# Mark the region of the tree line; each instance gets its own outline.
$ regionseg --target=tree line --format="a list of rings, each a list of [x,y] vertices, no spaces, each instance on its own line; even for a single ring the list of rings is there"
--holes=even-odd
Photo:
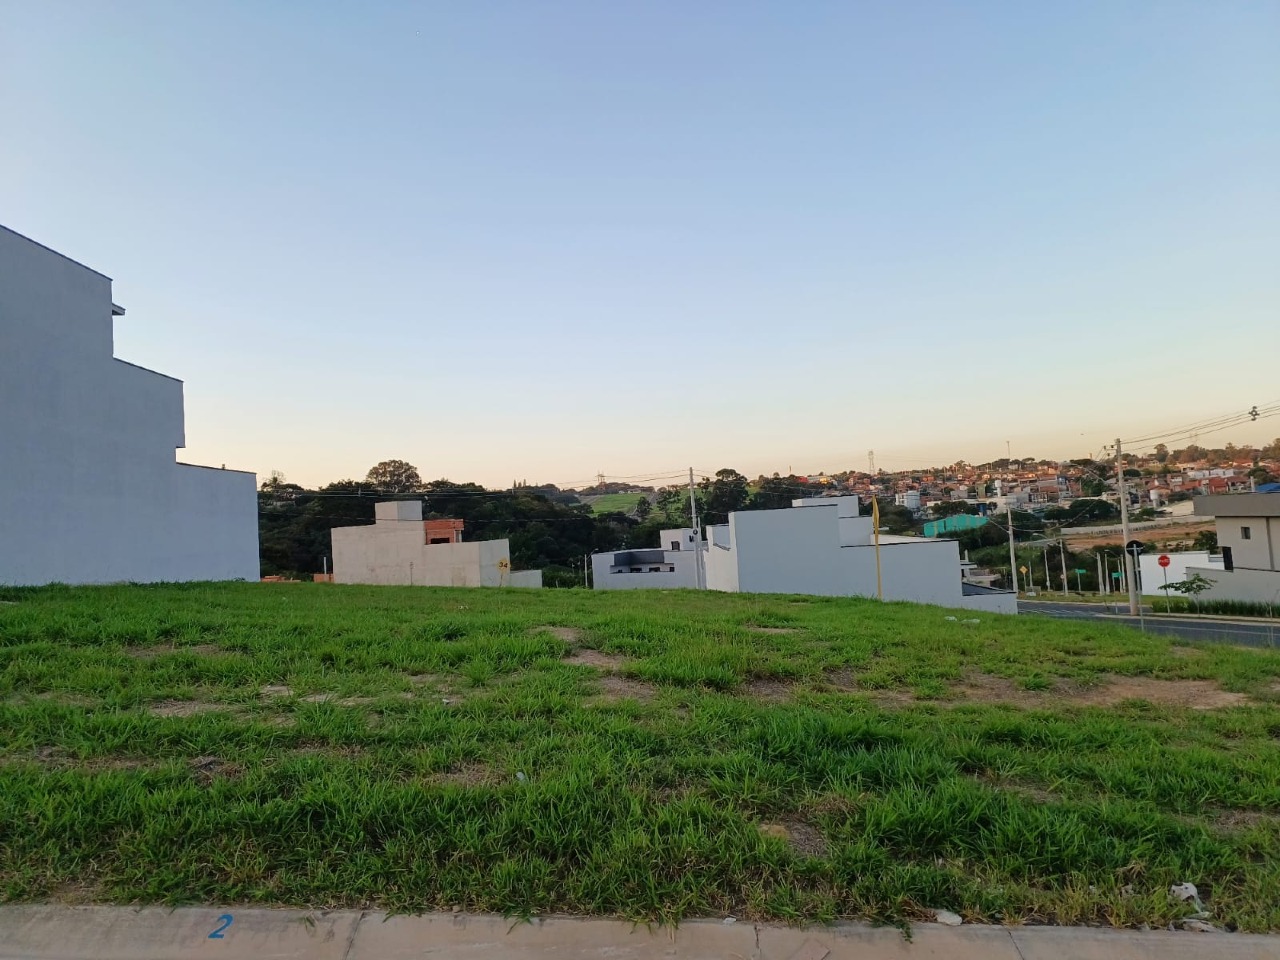
[[[261,485],[258,495],[261,574],[305,578],[322,571],[331,557],[331,528],[373,523],[375,502],[391,499],[416,499],[424,502],[424,517],[464,520],[464,540],[509,539],[514,569],[542,569],[546,586],[583,585],[583,560],[590,553],[659,546],[660,530],[689,525],[691,513],[688,487],[663,487],[644,496],[632,512],[595,513],[579,499],[578,492],[549,485],[515,484],[508,490],[491,490],[479,484],[442,479],[424,482],[417,468],[403,460],[387,460],[374,465],[362,480],[341,480],[310,490],[275,473]],[[694,491],[702,524],[726,523],[729,511],[788,507],[793,499],[821,490],[798,477],[760,478],[753,484],[735,470],[727,469],[701,480]]]

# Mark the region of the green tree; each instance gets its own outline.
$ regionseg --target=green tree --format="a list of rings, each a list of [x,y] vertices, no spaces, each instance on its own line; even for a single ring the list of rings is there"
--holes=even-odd
[[[403,460],[386,460],[374,465],[367,474],[366,479],[380,494],[401,494],[415,492],[421,488],[422,482],[417,468]]]
[[[1193,573],[1185,580],[1167,584],[1167,589],[1172,590],[1186,596],[1190,596],[1194,607],[1198,612],[1198,595],[1212,588],[1217,581],[1205,577],[1198,573]]]
[[[1160,443],[1155,446],[1154,456],[1158,463],[1164,464],[1169,459],[1169,451],[1167,445]]]
[[[1215,554],[1218,550],[1218,539],[1216,530],[1204,530],[1197,533],[1192,545],[1194,550],[1201,551],[1207,551]]]
[[[701,495],[700,511],[703,515],[702,521],[704,525],[722,524],[727,523],[729,513],[745,509],[750,498],[750,492],[747,478],[731,468],[724,468],[717,471],[714,479],[705,478],[698,484]]]
[[[648,519],[652,510],[652,506],[647,496],[642,498],[636,503],[634,514],[637,519],[642,522]]]
[[[793,500],[810,495],[814,491],[805,479],[792,475],[783,477],[775,474],[773,477],[760,479],[757,483],[757,488],[747,507],[754,510],[771,509],[782,509],[790,507]]]
[[[933,516],[939,519],[951,516],[966,514],[971,515],[977,515],[981,512],[977,505],[968,503],[964,501],[943,501],[934,504],[931,509]]]

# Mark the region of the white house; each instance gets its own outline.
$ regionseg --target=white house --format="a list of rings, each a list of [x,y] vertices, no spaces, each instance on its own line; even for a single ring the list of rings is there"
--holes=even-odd
[[[790,509],[736,512],[729,515],[729,523],[707,528],[706,579],[707,588],[735,592],[787,593],[873,597],[877,595],[876,556],[871,517],[861,517],[858,497],[797,499]],[[944,539],[880,535],[881,580],[884,599],[905,601],[1012,614],[1017,612],[1015,594],[962,583],[958,542]]]
[[[112,280],[11,230],[0,227],[0,584],[84,583],[259,579],[256,479],[252,473],[176,463],[175,450],[184,446],[183,382],[113,357],[113,323],[126,312],[112,302]]]
[[[375,524],[332,528],[333,583],[471,587],[486,586],[542,587],[542,571],[512,571],[508,539],[461,542],[462,522],[455,520],[422,520],[422,501],[391,501],[375,503]]]
[[[1188,574],[1198,573],[1213,582],[1212,587],[1200,595],[1201,600],[1235,600],[1280,606],[1280,493],[1249,493],[1199,497],[1194,502],[1196,516],[1214,516],[1221,557],[1221,566],[1187,566]]]
[[[860,516],[857,496],[797,499],[789,509],[733,512],[725,525],[708,526],[706,540],[697,545],[691,530],[663,531],[662,548],[598,554],[592,558],[596,589],[647,587],[697,587],[699,564],[706,588],[730,592],[792,593],[838,596],[877,596],[876,559],[871,517]],[[958,544],[952,540],[881,535],[879,549],[884,598],[1011,614],[1018,612],[1014,594],[962,581]]]
[[[693,528],[661,530],[659,548],[623,550],[592,555],[592,575],[595,589],[677,588],[696,588],[698,584],[698,545]]]

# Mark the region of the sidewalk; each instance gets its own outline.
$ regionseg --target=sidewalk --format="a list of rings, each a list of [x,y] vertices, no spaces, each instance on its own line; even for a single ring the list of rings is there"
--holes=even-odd
[[[897,929],[857,924],[802,928],[705,920],[688,922],[677,928],[648,928],[614,920],[550,918],[524,922],[488,915],[442,914],[388,917],[380,912],[340,911],[320,912],[240,908],[145,908],[0,905],[0,960],[327,960],[554,960],[791,960],[1105,960],[1272,960],[1280,960],[1280,938],[1216,933],[1118,931],[1088,928],[914,925],[910,942]]]

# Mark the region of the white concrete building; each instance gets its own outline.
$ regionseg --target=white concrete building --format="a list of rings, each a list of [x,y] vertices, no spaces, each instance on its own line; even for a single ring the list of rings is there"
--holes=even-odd
[[[1196,516],[1214,516],[1222,565],[1216,568],[1188,566],[1187,574],[1198,573],[1213,582],[1213,587],[1200,595],[1200,600],[1234,600],[1280,606],[1280,493],[1250,493],[1199,497],[1194,502]]]
[[[696,533],[690,528],[661,530],[659,548],[623,550],[592,555],[592,574],[594,589],[681,588],[696,588],[698,584],[697,571],[698,563]]]
[[[421,501],[390,501],[375,503],[375,524],[332,528],[333,583],[392,585],[477,587],[484,586],[542,587],[542,571],[512,571],[508,539],[461,542],[462,521],[423,521]]]
[[[707,539],[697,545],[692,529],[662,531],[662,547],[593,555],[594,588],[697,587],[698,560],[702,563],[705,587],[728,592],[786,593],[876,597],[876,560],[871,517],[861,516],[858,496],[798,499],[790,509],[732,512],[727,524],[707,527]],[[1014,594],[962,581],[960,553],[956,541],[881,535],[880,555],[885,599],[1014,614],[1017,610]]]
[[[1212,554],[1207,551],[1183,551],[1163,554],[1157,552],[1139,555],[1139,584],[1143,595],[1161,597],[1166,593],[1162,588],[1165,583],[1173,583],[1186,580],[1192,569],[1211,569],[1221,572],[1223,568],[1221,556]],[[1161,568],[1158,561],[1161,555],[1168,555],[1170,562],[1168,569]],[[1175,591],[1169,591],[1170,596],[1180,596]]]
[[[858,497],[798,499],[790,509],[737,512],[730,514],[728,524],[709,527],[706,555],[706,581],[708,588],[733,592],[786,593],[876,597],[876,560],[871,517],[861,516]],[[993,591],[962,582],[958,543],[952,540],[880,535],[881,576],[884,599],[1016,614],[1016,598],[1011,592]]]
[[[922,505],[921,492],[917,490],[910,490],[895,494],[895,505],[907,508],[914,513],[919,513]]]
[[[126,312],[112,302],[111,279],[0,226],[0,584],[84,583],[259,579],[256,477],[251,473],[176,463],[175,450],[185,445],[182,381],[113,358],[113,323]]]

